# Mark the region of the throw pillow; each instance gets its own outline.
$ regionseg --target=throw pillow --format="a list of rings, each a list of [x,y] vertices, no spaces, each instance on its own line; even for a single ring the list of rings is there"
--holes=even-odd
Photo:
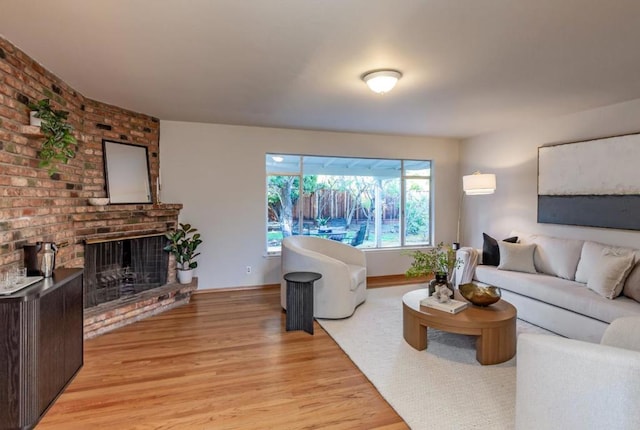
[[[575,275],[575,281],[583,283],[587,283],[589,278],[601,256],[606,250],[612,250],[616,253],[620,254],[625,253],[632,253],[634,250],[627,248],[623,248],[610,246],[595,242],[585,241],[582,249],[580,258]]]
[[[485,265],[498,266],[500,262],[500,254],[497,240],[483,232],[483,241],[482,264]],[[504,239],[505,242],[514,243],[518,242],[518,237],[511,237]]]
[[[628,297],[636,301],[640,302],[640,263],[637,263],[632,269],[628,276],[623,288],[623,294]]]
[[[539,272],[570,280],[574,280],[576,271],[583,246],[583,241],[570,239],[559,238],[542,235],[533,235],[530,242],[525,243],[534,243],[537,245],[534,257],[534,264],[538,272]]]
[[[533,258],[536,247],[536,244],[517,244],[502,241],[498,243],[500,254],[500,263],[497,268],[499,270],[504,270],[531,273],[536,273]]]
[[[613,299],[618,296],[621,292],[625,281],[634,264],[634,254],[630,253],[619,253],[614,250],[607,249],[604,250],[592,271],[587,283],[587,287],[602,296],[609,299]]]

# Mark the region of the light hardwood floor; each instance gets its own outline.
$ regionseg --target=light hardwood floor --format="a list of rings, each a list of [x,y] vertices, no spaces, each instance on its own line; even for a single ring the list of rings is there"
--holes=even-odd
[[[189,304],[85,342],[85,366],[38,426],[38,430],[61,429],[234,429],[405,429],[409,428],[322,328],[314,322],[314,336],[301,331],[289,332],[284,331],[285,315],[280,309],[278,288],[196,294]]]

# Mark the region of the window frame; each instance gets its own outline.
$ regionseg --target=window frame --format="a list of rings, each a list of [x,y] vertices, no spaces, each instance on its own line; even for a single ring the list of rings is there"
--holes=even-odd
[[[265,246],[267,255],[280,255],[281,250],[269,250],[269,177],[276,176],[291,176],[298,177],[298,191],[299,199],[304,199],[305,157],[336,158],[360,160],[400,161],[400,173],[398,177],[400,185],[400,201],[401,207],[399,213],[399,245],[385,247],[381,246],[358,248],[367,251],[379,251],[418,248],[433,246],[434,230],[433,166],[434,162],[430,159],[418,159],[414,158],[404,159],[369,157],[360,157],[280,153],[266,152],[265,157]],[[421,180],[426,180],[428,184],[428,238],[426,243],[406,243],[406,224],[407,182],[412,179]],[[285,157],[298,157],[298,171],[294,172],[283,169],[283,171],[269,170],[267,159],[280,156]],[[407,175],[406,162],[420,162],[429,163],[429,176],[415,175]],[[298,234],[304,233],[303,205],[298,204],[295,216],[298,220],[297,226]]]

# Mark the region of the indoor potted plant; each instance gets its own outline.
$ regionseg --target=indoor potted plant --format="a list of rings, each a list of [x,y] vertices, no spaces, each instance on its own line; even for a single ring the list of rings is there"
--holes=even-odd
[[[179,223],[180,228],[174,231],[166,232],[165,237],[171,242],[163,249],[174,255],[176,261],[178,281],[182,284],[187,284],[192,281],[193,271],[197,266],[197,261],[194,259],[201,254],[195,251],[202,242],[201,237],[196,228],[194,228],[189,224]]]
[[[451,291],[451,296],[453,296],[453,285],[452,283],[453,273],[460,263],[456,256],[456,251],[449,245],[445,245],[441,241],[437,246],[431,248],[426,251],[415,250],[408,253],[414,259],[405,274],[408,277],[415,277],[434,276],[434,279],[429,282],[429,295],[433,294],[437,286],[442,285],[446,285]]]
[[[40,151],[38,155],[40,159],[39,167],[47,168],[50,176],[57,172],[57,167],[56,162],[68,163],[68,160],[75,156],[75,147],[78,141],[72,133],[73,127],[67,123],[69,112],[61,110],[54,110],[50,103],[50,99],[44,99],[34,103],[30,103],[29,107],[32,111],[32,116],[40,120],[40,129],[45,138]]]

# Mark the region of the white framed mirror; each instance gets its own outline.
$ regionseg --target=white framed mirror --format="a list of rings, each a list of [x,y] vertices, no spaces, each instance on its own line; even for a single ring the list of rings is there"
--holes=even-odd
[[[138,203],[152,203],[148,154],[148,149],[144,146],[107,140],[103,140],[103,147],[106,187],[108,196],[111,204]]]

